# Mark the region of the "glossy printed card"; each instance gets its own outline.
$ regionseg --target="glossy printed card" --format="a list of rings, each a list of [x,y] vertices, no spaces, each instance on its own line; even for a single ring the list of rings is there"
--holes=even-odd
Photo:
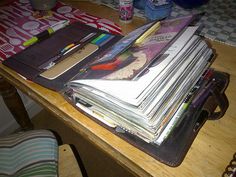
[[[140,38],[134,39],[134,35],[129,34],[120,41],[97,57],[95,61],[89,63],[81,69],[79,74],[77,75],[75,79],[94,79],[117,80],[132,80],[140,74],[144,69],[157,60],[159,55],[163,54],[164,50],[179,33],[187,26],[192,22],[193,16],[188,16],[179,18],[162,21],[158,27],[158,25],[144,37],[141,34],[141,41]],[[120,50],[121,52],[117,55],[118,49],[122,48],[124,43],[127,43],[131,45],[128,49],[124,50]],[[147,25],[137,29],[136,31],[142,31],[146,26],[146,30],[152,26],[156,26],[152,24],[151,25]],[[138,34],[133,32],[130,34]],[[133,43],[129,42],[132,41]]]

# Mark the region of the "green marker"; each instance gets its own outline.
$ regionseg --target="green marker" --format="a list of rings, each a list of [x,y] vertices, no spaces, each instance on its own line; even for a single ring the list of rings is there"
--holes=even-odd
[[[61,21],[57,23],[56,23],[50,27],[46,30],[42,32],[37,35],[32,37],[32,38],[28,40],[23,43],[23,46],[28,46],[33,44],[39,41],[46,39],[52,34],[58,30],[65,27],[65,26],[69,24],[69,21],[68,20],[65,20]]]
[[[97,44],[95,43],[107,34],[102,34],[98,36],[98,37],[91,41],[92,44]]]
[[[32,38],[28,40],[23,43],[23,46],[28,46],[33,44],[37,42],[38,41],[38,37],[35,36],[33,37]]]

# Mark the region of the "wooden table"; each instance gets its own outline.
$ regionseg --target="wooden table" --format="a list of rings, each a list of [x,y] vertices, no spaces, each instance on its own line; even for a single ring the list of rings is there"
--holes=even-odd
[[[182,164],[178,167],[174,168],[166,166],[113,134],[84,115],[78,111],[72,106],[66,102],[64,98],[60,94],[23,79],[12,70],[0,64],[0,75],[7,81],[15,87],[22,91],[34,100],[42,105],[50,111],[54,113],[58,118],[85,138],[103,150],[125,168],[139,176],[160,176],[171,177],[175,176],[179,177],[192,176],[207,176],[211,177],[216,176],[221,176],[225,168],[228,164],[236,150],[236,86],[236,48],[215,42],[211,42],[212,47],[216,49],[218,55],[213,65],[213,67],[219,70],[228,72],[231,76],[231,80],[226,93],[229,99],[230,105],[225,115],[222,119],[215,121],[207,121],[206,123],[199,133],[189,151]],[[126,33],[145,22],[141,19],[135,18],[131,24],[126,25],[119,23],[117,12],[103,6],[99,6],[85,2],[68,1],[66,2],[85,11],[85,12],[113,20],[122,26],[124,33]]]

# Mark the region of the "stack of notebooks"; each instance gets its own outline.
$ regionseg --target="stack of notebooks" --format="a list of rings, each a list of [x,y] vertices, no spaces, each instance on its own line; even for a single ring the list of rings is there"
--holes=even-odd
[[[79,73],[71,81],[66,84],[66,95],[73,101],[75,105],[88,114],[109,126],[114,128],[118,131],[124,130],[136,136],[149,143],[153,143],[160,145],[168,136],[176,125],[181,121],[182,115],[188,109],[188,105],[193,101],[195,96],[200,88],[205,86],[208,82],[210,70],[209,69],[213,56],[213,51],[201,37],[196,34],[200,26],[192,26],[188,24],[193,21],[193,16],[186,17],[158,22],[152,22],[137,29],[129,34],[107,50],[97,56],[95,60],[82,68]]]

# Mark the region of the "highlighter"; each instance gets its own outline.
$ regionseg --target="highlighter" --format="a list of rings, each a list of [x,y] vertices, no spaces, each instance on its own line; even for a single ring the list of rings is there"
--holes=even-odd
[[[46,30],[40,33],[28,40],[23,43],[23,46],[28,46],[33,44],[39,41],[46,39],[52,34],[58,30],[65,27],[65,26],[69,24],[69,21],[67,20],[62,20],[64,21],[59,21],[59,22],[54,24],[51,26]]]

